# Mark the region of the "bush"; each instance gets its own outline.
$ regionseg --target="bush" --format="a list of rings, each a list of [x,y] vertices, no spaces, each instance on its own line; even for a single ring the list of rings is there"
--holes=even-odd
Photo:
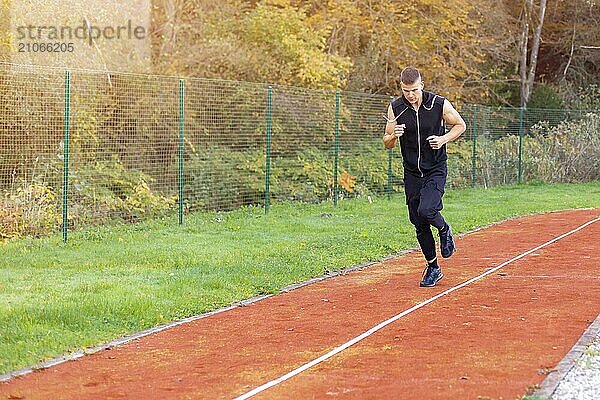
[[[522,148],[522,178],[524,182],[539,181],[548,183],[563,182],[586,182],[600,179],[600,158],[599,154],[600,144],[600,114],[588,113],[577,119],[558,121],[559,120],[538,122],[531,127],[529,133],[523,137]],[[476,170],[477,184],[487,187],[518,182],[519,136],[515,134],[498,137],[490,137],[482,136],[477,138],[477,162]],[[449,149],[449,168],[451,187],[459,187],[467,185],[470,180],[469,174],[472,173],[472,140],[462,140],[451,145]]]
[[[6,194],[4,198],[0,198],[0,237],[4,239],[23,236],[39,236],[47,234],[55,229],[59,226],[60,220],[59,205],[55,191],[45,183],[41,182],[29,182],[21,181],[15,192]]]
[[[600,145],[600,114],[588,113],[580,121],[566,121],[556,126],[550,126],[547,122],[542,122],[532,127],[536,138],[525,138],[523,146],[523,168],[525,180],[539,180],[550,183],[557,182],[586,182],[600,179],[600,157],[599,153]]]
[[[563,100],[557,90],[553,86],[546,84],[541,83],[535,85],[532,91],[530,99],[527,105],[528,108],[535,109],[549,109],[556,110],[564,108],[564,104]]]
[[[186,210],[231,210],[247,204],[260,204],[264,198],[265,153],[259,150],[238,151],[225,146],[214,145],[194,151],[193,155],[184,163],[183,182],[183,191]],[[171,169],[177,169],[178,165],[174,165]]]
[[[222,146],[212,146],[196,152],[190,159],[185,161],[184,174],[184,197],[187,210],[205,209],[216,210],[226,210],[252,204],[264,204],[265,191],[266,158],[265,151],[256,149],[241,151]],[[270,186],[270,199],[277,200],[311,202],[318,202],[333,198],[334,157],[332,151],[319,149],[312,147],[305,147],[294,154],[274,156],[271,161]],[[384,150],[380,140],[360,144],[350,152],[341,152],[338,170],[338,188],[340,197],[352,197],[386,193],[388,181],[387,171],[388,153]],[[401,162],[397,159],[395,163],[397,169]]]
[[[131,222],[164,216],[172,209],[175,204],[176,196],[166,196],[153,192],[150,187],[154,179],[140,171],[126,169],[118,159],[116,155],[108,160],[96,161],[88,165],[80,166],[70,172],[70,206],[69,221],[70,225],[92,224],[116,218],[124,221]]]
[[[561,95],[568,108],[591,111],[596,111],[600,110],[600,85],[596,84],[592,84],[588,86],[578,88],[566,83],[560,87]]]

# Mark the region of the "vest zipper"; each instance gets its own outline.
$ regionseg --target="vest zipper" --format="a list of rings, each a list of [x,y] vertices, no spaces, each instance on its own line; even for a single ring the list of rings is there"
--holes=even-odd
[[[422,171],[420,167],[421,152],[420,137],[420,130],[419,119],[418,110],[416,110],[416,119],[417,129],[418,149],[418,154],[417,167],[420,173],[421,177],[423,177],[424,176]]]

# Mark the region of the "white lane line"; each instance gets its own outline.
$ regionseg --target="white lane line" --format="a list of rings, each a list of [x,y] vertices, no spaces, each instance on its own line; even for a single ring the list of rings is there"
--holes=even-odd
[[[594,223],[600,221],[600,216],[578,227],[549,241],[498,265],[483,273],[422,302],[377,325],[360,335],[325,354],[272,381],[266,383],[232,400],[244,400],[254,396],[263,391],[279,384],[334,356],[359,342],[388,325],[438,299],[492,274],[505,266],[570,235],[577,232]]]

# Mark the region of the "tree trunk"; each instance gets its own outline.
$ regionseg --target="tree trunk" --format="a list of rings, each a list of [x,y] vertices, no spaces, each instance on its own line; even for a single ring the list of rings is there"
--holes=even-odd
[[[531,95],[535,78],[535,74],[539,49],[541,42],[541,36],[545,15],[547,0],[540,0],[537,25],[533,34],[531,50],[529,54],[529,66],[527,64],[527,45],[529,33],[529,23],[533,6],[533,0],[526,0],[526,4],[525,21],[523,31],[523,38],[521,50],[520,75],[521,81],[521,107],[526,108]],[[529,71],[527,75],[528,66]]]
[[[525,7],[523,19],[523,27],[520,48],[519,74],[520,76],[520,103],[521,107],[525,107],[529,96],[527,94],[528,90],[527,71],[528,39],[529,39],[529,27],[531,15],[532,0],[525,0]]]

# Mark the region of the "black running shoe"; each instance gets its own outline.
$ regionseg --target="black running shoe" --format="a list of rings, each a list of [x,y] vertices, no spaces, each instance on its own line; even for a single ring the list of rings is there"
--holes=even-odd
[[[454,253],[455,249],[454,239],[453,239],[451,227],[447,223],[445,230],[439,230],[440,242],[440,248],[441,254],[443,258],[449,258]]]
[[[431,287],[435,285],[443,276],[441,272],[441,267],[434,267],[427,265],[423,278],[419,285],[422,287]]]

